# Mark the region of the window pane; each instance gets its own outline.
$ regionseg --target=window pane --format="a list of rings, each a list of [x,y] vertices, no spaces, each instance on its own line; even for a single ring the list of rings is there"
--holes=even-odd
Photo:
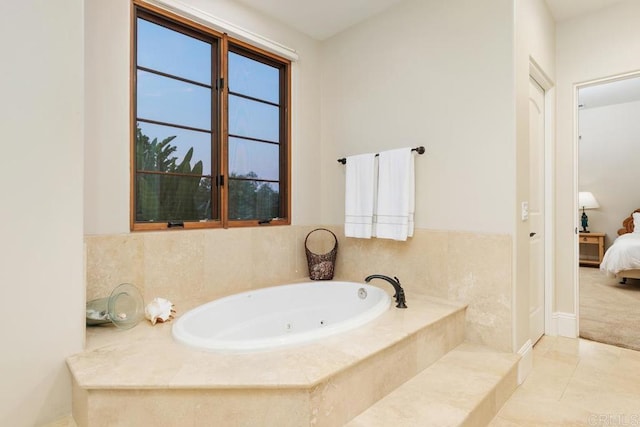
[[[183,221],[187,222],[219,220],[202,226],[207,227],[227,226],[228,221],[247,220],[246,225],[258,220],[284,216],[290,209],[287,189],[289,140],[287,130],[288,112],[289,62],[244,45],[234,44],[218,34],[185,19],[175,19],[159,10],[148,10],[137,2],[132,9],[136,14],[134,24],[135,63],[131,73],[134,85],[132,102],[135,138],[132,142],[134,154],[132,207],[134,219],[133,230],[165,229],[167,221]],[[217,91],[215,82],[223,77],[229,91]],[[221,171],[225,174],[224,187],[217,187],[216,182]],[[225,65],[224,75],[218,61]],[[222,51],[227,58],[219,57]]]
[[[279,216],[279,186],[278,184],[255,181],[237,180],[230,176],[229,183],[229,219],[234,220],[244,220],[267,219],[274,218]]]
[[[279,181],[279,146],[272,144],[229,137],[229,173],[241,177],[246,177]]]
[[[209,130],[211,129],[211,90],[203,87],[154,74],[138,70],[137,75],[137,116],[141,118]]]
[[[202,41],[154,23],[138,18],[137,23],[137,65],[206,84],[211,86],[211,44]]]
[[[143,222],[166,222],[171,220],[194,221],[212,219],[211,178],[170,176],[159,174],[144,174],[138,173],[136,177],[136,221]]]
[[[229,97],[229,133],[235,135],[261,139],[279,143],[279,118],[280,108],[259,102],[231,95]]]
[[[274,103],[279,104],[279,69],[263,63],[229,51],[228,60],[229,84],[229,90],[238,93],[256,98]]]
[[[137,138],[137,170],[172,172],[171,165],[177,167],[182,164],[184,171],[188,162],[190,172],[199,161],[202,166],[201,175],[211,175],[211,134],[172,127],[139,122],[138,126],[139,132]],[[188,151],[192,150],[190,161],[185,162]]]

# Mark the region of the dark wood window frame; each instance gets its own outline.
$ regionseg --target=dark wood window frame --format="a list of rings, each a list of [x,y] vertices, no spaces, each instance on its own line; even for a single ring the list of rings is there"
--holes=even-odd
[[[291,224],[291,119],[291,62],[267,51],[231,37],[182,16],[169,12],[140,0],[132,0],[131,77],[131,119],[131,144],[130,157],[131,161],[130,208],[130,227],[131,231],[179,229],[221,228]],[[212,115],[210,131],[177,124],[157,122],[144,118],[145,123],[167,125],[199,132],[211,132],[211,166],[213,218],[205,220],[136,221],[136,179],[137,175],[136,154],[136,140],[137,126],[140,119],[137,115],[137,70],[148,71],[161,76],[165,73],[138,67],[137,61],[137,35],[136,30],[138,17],[154,22],[201,40],[212,42],[212,74],[211,84],[212,98],[211,107]],[[227,120],[230,94],[266,104],[271,102],[244,95],[230,92],[227,83],[227,59],[230,51],[279,69],[279,103],[270,103],[279,107],[279,142],[244,136],[239,136],[245,140],[279,145],[279,174],[278,181],[263,179],[253,180],[261,182],[277,182],[279,186],[279,196],[278,215],[274,218],[260,218],[240,220],[229,218],[229,178],[228,167],[229,137],[238,137],[238,135],[229,135]],[[176,76],[164,75],[169,78],[186,81],[191,84],[200,84]]]

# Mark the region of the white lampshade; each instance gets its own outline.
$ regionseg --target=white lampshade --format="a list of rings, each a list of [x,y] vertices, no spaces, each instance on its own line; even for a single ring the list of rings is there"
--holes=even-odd
[[[600,207],[597,201],[591,192],[579,192],[579,209],[595,209]]]

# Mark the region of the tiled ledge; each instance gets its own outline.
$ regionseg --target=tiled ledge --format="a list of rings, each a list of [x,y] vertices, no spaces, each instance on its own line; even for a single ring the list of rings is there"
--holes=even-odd
[[[326,426],[341,425],[440,358],[464,339],[465,306],[430,297],[414,295],[409,297],[407,310],[391,309],[377,319],[358,329],[305,346],[269,352],[230,355],[198,351],[174,342],[171,336],[171,323],[152,326],[146,322],[128,331],[119,331],[109,327],[93,328],[88,331],[87,351],[69,358],[68,365],[74,379],[74,416],[79,425],[102,425],[103,420],[120,425],[140,425],[151,414],[164,413],[165,417],[155,421],[155,425],[171,425],[172,414],[181,414],[180,422],[202,418],[245,420],[250,423],[255,416],[269,417],[275,424],[262,422],[258,425]]]

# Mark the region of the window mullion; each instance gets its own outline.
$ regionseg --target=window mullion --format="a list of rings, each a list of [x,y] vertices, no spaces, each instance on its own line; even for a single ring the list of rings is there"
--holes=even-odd
[[[228,130],[228,68],[228,35],[224,33],[221,39],[220,56],[219,58],[220,64],[217,71],[216,87],[218,88],[220,110],[218,115],[219,125],[219,151],[220,155],[219,159],[219,174],[222,178],[222,184],[218,188],[220,192],[221,208],[221,220],[223,228],[228,228],[229,219],[228,210],[229,203],[228,196],[229,198],[228,160],[228,141],[229,137]],[[226,84],[220,84],[220,82],[226,82]]]

